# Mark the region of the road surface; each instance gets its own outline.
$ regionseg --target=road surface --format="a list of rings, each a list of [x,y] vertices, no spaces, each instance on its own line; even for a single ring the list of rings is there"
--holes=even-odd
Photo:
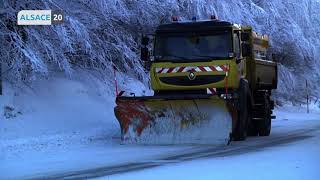
[[[226,146],[194,145],[185,150],[178,152],[177,151],[166,154],[166,153],[144,159],[142,158],[133,162],[123,162],[118,164],[108,165],[92,168],[88,167],[87,169],[69,171],[65,171],[54,173],[38,174],[25,177],[23,178],[32,179],[84,179],[101,177],[124,173],[162,166],[180,163],[184,163],[186,161],[192,161],[198,159],[204,159],[222,157],[226,157],[238,155],[254,153],[258,151],[263,151],[267,149],[284,145],[300,141],[302,142],[308,139],[313,138],[320,135],[320,120],[318,115],[313,118],[309,118],[308,120],[300,119],[284,119],[273,121],[272,134],[268,137],[251,137],[246,140],[248,141],[240,142],[233,142],[229,145]]]

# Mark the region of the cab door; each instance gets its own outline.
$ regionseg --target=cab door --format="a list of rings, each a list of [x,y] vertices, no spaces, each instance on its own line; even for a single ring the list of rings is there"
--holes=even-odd
[[[234,51],[237,65],[238,75],[239,79],[241,78],[245,78],[246,74],[246,65],[245,60],[242,56],[241,51],[241,44],[240,35],[240,31],[234,31],[233,36]]]

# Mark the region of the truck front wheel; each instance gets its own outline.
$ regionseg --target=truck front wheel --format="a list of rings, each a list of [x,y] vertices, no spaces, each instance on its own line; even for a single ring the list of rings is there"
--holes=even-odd
[[[236,141],[242,141],[246,139],[247,135],[249,112],[248,112],[250,108],[249,109],[247,94],[248,96],[248,87],[244,80],[241,80],[240,82],[239,97],[239,105],[238,116],[235,129],[234,130],[233,135],[233,139]]]

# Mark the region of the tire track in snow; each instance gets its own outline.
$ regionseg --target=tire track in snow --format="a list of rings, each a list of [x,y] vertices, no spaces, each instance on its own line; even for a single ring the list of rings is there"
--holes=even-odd
[[[112,166],[106,166],[104,167],[85,170],[61,173],[53,175],[42,175],[30,177],[28,179],[36,180],[39,179],[85,179],[111,175],[146,169],[169,164],[172,163],[176,163],[198,159],[210,158],[227,156],[238,155],[248,153],[283,144],[287,144],[292,142],[299,141],[309,138],[313,137],[312,132],[318,131],[320,130],[320,126],[313,126],[315,127],[303,130],[296,130],[288,133],[286,132],[280,135],[275,136],[265,137],[250,138],[246,141],[242,142],[234,142],[228,146],[208,147],[198,148],[193,151],[180,154],[173,155],[152,160],[141,161],[137,162],[120,165]]]

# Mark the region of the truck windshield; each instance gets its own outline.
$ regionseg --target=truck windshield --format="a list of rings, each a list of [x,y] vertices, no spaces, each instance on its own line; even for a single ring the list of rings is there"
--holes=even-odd
[[[159,34],[156,36],[155,47],[154,51],[155,61],[172,61],[176,62],[189,61],[206,61],[220,59],[229,59],[232,55],[232,37],[230,31],[221,31],[208,34],[193,33],[169,34]]]

